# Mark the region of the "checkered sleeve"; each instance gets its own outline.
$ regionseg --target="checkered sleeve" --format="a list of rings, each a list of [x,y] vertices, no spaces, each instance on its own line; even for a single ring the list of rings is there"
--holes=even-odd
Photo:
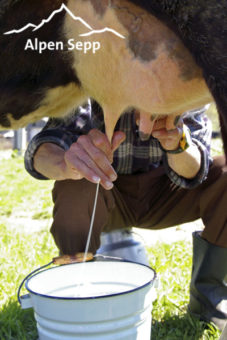
[[[181,187],[185,188],[190,189],[194,188],[203,182],[207,177],[209,169],[210,164],[212,163],[212,159],[210,153],[210,148],[212,132],[212,125],[205,113],[207,108],[202,108],[204,109],[200,109],[188,112],[184,116],[184,123],[190,129],[192,142],[196,145],[200,151],[201,155],[201,166],[199,171],[195,177],[191,179],[187,179],[180,176],[169,167],[166,153],[164,153],[163,158],[164,165],[167,173],[172,182]]]
[[[80,107],[65,119],[49,119],[46,125],[42,131],[33,137],[29,144],[25,153],[24,161],[26,170],[30,173],[29,174],[38,179],[48,179],[34,169],[34,156],[40,145],[44,143],[53,143],[61,147],[62,149],[67,150],[69,149],[72,143],[76,142],[80,135],[87,134],[89,130],[93,128],[91,116],[91,104],[89,101],[86,105]]]

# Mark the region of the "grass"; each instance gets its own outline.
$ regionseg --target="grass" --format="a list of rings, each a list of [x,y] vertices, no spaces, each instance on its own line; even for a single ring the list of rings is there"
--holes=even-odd
[[[0,180],[1,185],[0,190],[0,217],[3,216],[7,217],[12,216],[17,217],[21,217],[42,218],[50,218],[52,209],[51,194],[51,190],[53,185],[53,181],[38,181],[30,176],[25,170],[24,167],[23,157],[18,157],[16,153],[12,152],[11,157],[9,154],[2,151],[0,154],[0,158],[2,154]],[[8,157],[3,158],[5,153]]]
[[[201,322],[187,314],[187,306],[189,299],[189,287],[192,263],[192,248],[190,242],[181,241],[170,244],[165,244],[161,243],[157,244],[153,247],[148,249],[150,256],[150,265],[157,271],[160,282],[160,286],[158,289],[158,299],[154,302],[152,315],[153,315],[152,339],[171,340],[214,340],[219,338],[219,331],[214,327]]]
[[[219,333],[216,329],[211,326],[206,329],[204,324],[190,317],[186,312],[188,300],[188,289],[190,277],[191,265],[191,244],[184,242],[177,242],[170,245],[164,244],[159,244],[153,248],[149,248],[150,260],[151,266],[157,271],[160,279],[160,286],[158,290],[158,298],[155,302],[153,308],[153,322],[152,333],[153,339],[180,340],[187,340],[191,339],[196,340],[213,340],[218,339]],[[1,249],[0,264],[0,340],[37,340],[37,332],[32,310],[21,310],[16,300],[16,295],[19,285],[22,280],[29,272],[38,267],[49,262],[51,258],[57,254],[57,250],[48,231],[43,231],[35,234],[24,234],[14,230],[10,230],[4,225],[0,225],[0,245]]]
[[[29,176],[24,169],[22,157],[12,153],[7,160],[5,152],[0,152],[1,173],[0,178],[0,271],[0,340],[37,340],[36,326],[32,310],[21,310],[16,298],[17,290],[21,281],[28,273],[41,265],[48,263],[58,252],[48,230],[50,223],[52,206],[51,195],[52,181],[38,181]],[[191,317],[187,313],[187,305],[189,297],[189,287],[191,268],[191,244],[187,242],[177,242],[169,245],[161,243],[149,249],[150,264],[158,273],[160,280],[160,286],[158,290],[158,298],[153,305],[153,316],[152,339],[157,340],[217,340],[220,334],[212,325],[206,325]],[[15,222],[26,217],[29,224],[36,219],[46,227],[40,231],[32,232],[28,226],[19,228]],[[214,140],[214,153],[220,153],[221,144],[219,140]]]
[[[51,238],[49,233],[45,231],[33,234],[26,234],[22,233],[18,230],[9,229],[7,226],[2,224],[0,227],[0,247],[1,249],[0,264],[0,340],[28,340],[37,339],[37,333],[33,313],[31,310],[22,311],[16,300],[17,289],[21,281],[30,271],[42,264],[48,263],[52,257],[57,255],[57,250]]]

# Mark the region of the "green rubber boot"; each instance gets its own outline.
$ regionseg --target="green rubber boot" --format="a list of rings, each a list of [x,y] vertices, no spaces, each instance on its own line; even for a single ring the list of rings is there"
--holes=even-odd
[[[201,238],[200,232],[195,232],[193,235],[193,264],[190,288],[190,300],[188,308],[189,312],[207,322],[213,322],[220,330],[224,329],[227,319],[227,248],[218,247]]]

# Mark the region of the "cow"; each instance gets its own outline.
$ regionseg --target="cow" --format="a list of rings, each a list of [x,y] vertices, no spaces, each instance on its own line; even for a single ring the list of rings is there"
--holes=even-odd
[[[227,29],[226,16],[226,0],[220,0],[79,0],[2,0],[0,6],[0,127],[8,129],[21,127],[44,116],[55,117],[67,115],[89,98],[93,98],[103,109],[107,137],[111,140],[115,125],[121,114],[132,107],[151,115],[177,115],[212,101],[216,102],[220,118],[225,152],[227,155],[227,101],[226,97],[227,79],[227,55],[225,37]],[[96,53],[86,53],[81,48],[67,49],[67,43],[73,39],[80,43],[80,47],[88,41],[92,44],[99,43],[101,47]],[[35,50],[35,46],[48,41],[52,43],[50,48]]]

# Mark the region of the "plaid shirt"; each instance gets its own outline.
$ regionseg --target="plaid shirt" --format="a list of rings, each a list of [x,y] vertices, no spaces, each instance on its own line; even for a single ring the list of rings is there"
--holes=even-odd
[[[148,141],[143,141],[139,138],[138,129],[133,111],[125,113],[119,120],[115,130],[123,131],[126,135],[126,139],[114,153],[114,157],[113,166],[118,174],[133,174],[151,171],[155,168],[163,166],[167,175],[175,185],[185,188],[192,188],[200,184],[206,179],[211,161],[210,152],[210,145],[212,130],[211,124],[205,113],[206,109],[202,108],[197,110],[186,112],[183,116],[184,122],[190,129],[193,143],[197,145],[201,153],[201,168],[197,175],[192,179],[186,179],[180,176],[169,167],[166,154],[162,149],[158,140],[151,136]],[[94,102],[89,101],[85,106],[80,107],[70,116],[65,119],[49,119],[44,129],[33,138],[29,144],[25,154],[25,166],[28,172],[34,177],[38,179],[45,179],[47,178],[35,171],[33,164],[33,157],[38,147],[43,143],[55,143],[67,151],[72,143],[76,142],[79,136],[88,133],[90,129],[95,128],[105,132],[103,113],[100,107]]]

